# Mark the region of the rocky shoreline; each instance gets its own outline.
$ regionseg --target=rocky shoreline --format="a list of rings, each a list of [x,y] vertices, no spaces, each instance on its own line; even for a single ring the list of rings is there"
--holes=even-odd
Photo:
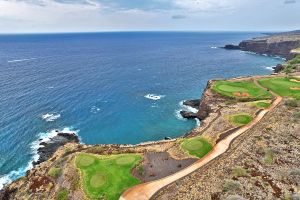
[[[67,143],[71,143],[69,142],[75,143],[79,143],[79,139],[77,135],[74,133],[65,133],[57,131],[57,135],[51,138],[50,139],[49,141],[45,142],[40,142],[39,145],[40,146],[37,151],[39,158],[38,160],[33,162],[34,167],[35,166],[41,163],[46,161],[53,156],[53,155],[57,150],[59,147],[63,146]]]

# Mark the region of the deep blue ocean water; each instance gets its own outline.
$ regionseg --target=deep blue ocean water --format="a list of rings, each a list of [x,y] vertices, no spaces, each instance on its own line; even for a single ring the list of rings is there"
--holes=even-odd
[[[259,33],[212,33],[208,32],[198,33],[185,33],[133,32],[129,33],[60,34],[24,35],[0,35],[0,188],[3,183],[21,176],[30,167],[29,162],[36,158],[37,141],[41,138],[45,139],[53,133],[55,129],[76,130],[82,142],[87,144],[106,143],[127,143],[134,144],[142,142],[162,139],[167,136],[172,137],[180,136],[194,128],[198,124],[194,120],[188,121],[178,118],[178,112],[181,108],[180,104],[181,100],[199,98],[209,79],[234,77],[243,75],[266,74],[271,73],[270,67],[283,61],[278,58],[262,56],[239,51],[231,51],[215,48],[230,43],[234,43],[260,35]],[[146,94],[153,94],[160,97],[159,101],[145,98]]]

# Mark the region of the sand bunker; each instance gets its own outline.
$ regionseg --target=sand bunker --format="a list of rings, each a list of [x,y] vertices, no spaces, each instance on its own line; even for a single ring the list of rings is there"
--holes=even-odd
[[[290,87],[291,90],[300,90],[300,87]]]
[[[290,79],[291,82],[295,82],[300,83],[300,80],[294,79]]]
[[[241,93],[242,92],[236,92],[232,94],[237,97],[249,97],[250,96],[249,93],[245,92]]]

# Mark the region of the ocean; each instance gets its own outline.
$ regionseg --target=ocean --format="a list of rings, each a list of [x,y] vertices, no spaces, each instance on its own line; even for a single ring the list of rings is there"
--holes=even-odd
[[[46,140],[56,134],[54,130],[73,131],[78,134],[82,143],[89,144],[127,143],[132,144],[163,139],[167,137],[178,137],[193,129],[199,123],[194,120],[185,120],[180,117],[179,110],[186,109],[182,105],[183,100],[200,98],[208,80],[212,79],[261,74],[270,74],[272,66],[282,62],[282,58],[263,56],[247,52],[226,50],[218,47],[261,35],[257,33],[235,32],[122,32],[117,33],[36,34],[14,35],[0,35],[0,186],[25,174],[25,171],[32,167],[30,163],[38,158],[37,152],[38,144],[40,139]]]

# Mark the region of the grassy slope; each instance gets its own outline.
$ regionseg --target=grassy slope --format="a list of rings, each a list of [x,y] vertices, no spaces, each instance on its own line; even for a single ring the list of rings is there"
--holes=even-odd
[[[199,137],[193,137],[195,138],[184,139],[181,145],[181,149],[182,148],[188,152],[191,155],[198,156],[196,157],[201,158],[204,156],[209,152],[212,150],[212,146],[205,138]]]
[[[255,85],[253,82],[247,81],[240,81],[236,82],[228,81],[218,81],[213,85],[212,90],[224,96],[225,96],[233,98],[242,98],[261,99],[269,99],[273,96],[272,95],[264,90],[263,90]],[[237,92],[243,93],[247,93],[250,95],[247,97],[238,97],[233,94]]]
[[[292,82],[291,80],[297,78],[278,77],[274,78],[265,78],[258,80],[259,84],[260,84],[265,87],[268,88],[274,92],[281,96],[287,97],[291,97],[295,98],[300,99],[300,90],[292,90],[291,88],[293,87],[300,88],[300,82]],[[299,80],[298,78],[297,80]]]
[[[119,198],[122,192],[128,188],[140,183],[140,181],[132,176],[131,172],[132,168],[138,164],[141,159],[141,155],[137,154],[127,154],[107,156],[99,156],[88,154],[80,153],[82,154],[77,155],[75,163],[78,169],[79,168],[83,176],[82,182],[85,191],[90,198],[97,198],[104,197],[110,200],[117,199]]]

